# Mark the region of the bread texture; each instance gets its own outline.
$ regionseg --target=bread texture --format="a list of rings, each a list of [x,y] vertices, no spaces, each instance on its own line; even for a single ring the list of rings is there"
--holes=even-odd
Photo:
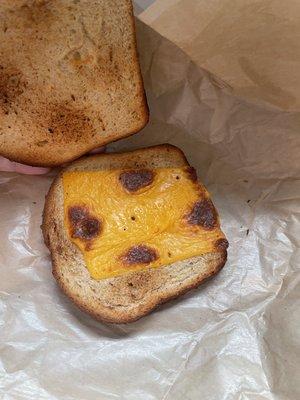
[[[145,168],[186,167],[188,163],[184,155],[178,148],[166,144],[119,154],[101,154],[84,158],[75,162],[60,173],[54,181],[47,196],[44,211],[42,229],[45,242],[51,253],[53,269],[53,274],[63,291],[75,304],[98,320],[113,323],[126,323],[134,321],[149,313],[160,304],[177,297],[196,287],[201,283],[218,272],[224,265],[226,261],[228,244],[226,240],[212,252],[158,268],[150,268],[144,271],[127,273],[116,277],[100,280],[92,279],[86,267],[82,254],[76,245],[70,241],[64,222],[64,210],[63,206],[64,198],[62,182],[62,174],[66,171],[100,170],[115,169]]]
[[[139,131],[145,126],[148,120],[148,109],[137,55],[134,20],[131,0],[0,0],[0,154],[12,160],[35,166],[56,166],[75,159],[91,150]]]

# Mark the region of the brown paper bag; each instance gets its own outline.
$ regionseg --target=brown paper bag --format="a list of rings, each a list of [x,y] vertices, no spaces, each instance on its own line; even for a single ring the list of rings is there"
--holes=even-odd
[[[300,2],[296,0],[180,0],[158,0],[140,16],[141,20],[148,24],[161,34],[176,44],[182,49],[201,67],[214,74],[232,89],[235,94],[249,99],[270,104],[284,110],[300,111]]]

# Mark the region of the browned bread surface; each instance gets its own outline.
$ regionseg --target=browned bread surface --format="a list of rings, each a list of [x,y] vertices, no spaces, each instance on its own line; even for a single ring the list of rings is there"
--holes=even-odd
[[[132,5],[130,0],[1,0],[0,9],[0,154],[10,159],[31,165],[48,166],[58,165],[76,158],[90,150],[134,133],[143,128],[148,120],[148,112],[137,55]]]
[[[62,172],[54,181],[47,196],[45,205],[42,228],[46,245],[49,247],[52,259],[54,276],[63,290],[73,301],[77,306],[99,320],[116,323],[125,323],[134,321],[148,313],[160,304],[177,297],[196,287],[205,280],[215,274],[224,266],[227,256],[227,241],[223,240],[224,246],[219,246],[213,252],[155,269],[151,268],[145,271],[128,273],[120,276],[99,281],[92,279],[86,267],[82,254],[76,245],[70,241],[64,223]],[[167,145],[160,145],[127,153],[113,154],[103,154],[84,158],[75,162],[64,171],[134,168],[184,167],[188,165],[186,158],[180,150],[173,146]]]

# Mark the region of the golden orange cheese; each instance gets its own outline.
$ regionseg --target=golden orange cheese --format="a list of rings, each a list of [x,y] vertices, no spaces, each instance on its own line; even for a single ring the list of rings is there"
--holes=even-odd
[[[213,251],[225,238],[219,226],[218,216],[203,185],[197,182],[195,172],[191,167],[167,168],[131,170],[77,171],[64,172],[63,177],[64,201],[64,218],[70,240],[78,246],[82,253],[91,277],[98,280],[120,275],[129,272],[159,267]]]

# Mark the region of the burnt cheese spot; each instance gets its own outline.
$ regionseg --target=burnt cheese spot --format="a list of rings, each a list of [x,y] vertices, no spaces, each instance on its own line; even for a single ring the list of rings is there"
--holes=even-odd
[[[215,246],[216,248],[221,250],[225,250],[227,249],[229,245],[228,241],[224,238],[220,238],[222,239],[218,239],[215,243]]]
[[[149,185],[153,182],[154,177],[154,173],[150,170],[146,169],[141,169],[137,170],[133,170],[122,172],[119,177],[119,180],[121,184],[124,188],[126,190],[129,192],[135,192],[142,188],[143,188]]]
[[[148,264],[158,259],[158,255],[155,249],[153,249],[145,245],[137,245],[132,247],[126,252],[122,258],[124,262],[128,265],[143,264]]]
[[[197,174],[196,170],[192,167],[187,167],[185,171],[186,171],[188,178],[193,182],[197,182]]]
[[[81,221],[75,228],[73,232],[73,237],[81,238],[83,239],[90,240],[94,238],[99,234],[100,230],[100,221],[97,219],[93,217],[88,217],[88,218]]]
[[[196,225],[201,226],[206,229],[214,229],[217,225],[217,214],[212,202],[208,199],[204,199],[196,202],[190,212],[186,217],[187,221],[190,225]]]
[[[101,230],[101,224],[100,220],[93,216],[91,216],[87,207],[79,206],[74,206],[69,208],[68,213],[69,220],[71,224],[71,238],[79,238],[85,240],[91,240],[98,236]]]
[[[80,221],[87,217],[89,213],[87,208],[82,206],[74,206],[69,208],[68,213],[71,224],[74,225],[78,223]]]

